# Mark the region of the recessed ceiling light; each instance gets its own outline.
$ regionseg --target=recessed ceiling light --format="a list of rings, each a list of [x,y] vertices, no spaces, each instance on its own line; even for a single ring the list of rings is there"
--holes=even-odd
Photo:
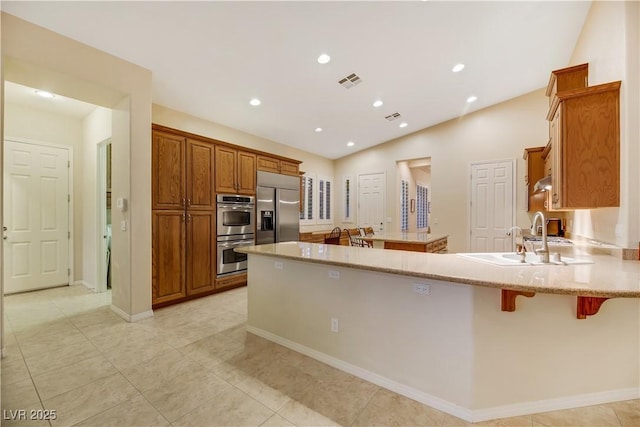
[[[40,90],[35,90],[35,93],[40,96],[44,98],[48,98],[50,99],[55,97],[55,95],[49,92]]]
[[[351,147],[355,145],[356,144],[352,141],[349,141],[347,144],[348,147]]]
[[[469,96],[466,101],[469,103],[471,103],[477,100],[477,96],[471,95],[473,96]]]
[[[403,122],[400,124],[399,125],[400,128],[404,128],[408,126],[409,125],[405,122]]]
[[[257,98],[252,98],[249,103],[253,106],[259,106],[261,103],[261,101]]]
[[[317,60],[320,64],[325,64],[329,62],[331,58],[330,57],[328,54],[324,54],[324,53],[320,55]]]
[[[465,67],[465,65],[461,63],[457,63],[452,69],[452,72],[456,73],[462,71]]]
[[[315,132],[318,133],[323,131],[324,130],[320,127],[316,127],[318,128],[315,128]]]
[[[373,106],[377,108],[378,107],[382,106],[383,105],[383,101],[380,100],[376,100],[373,104]]]

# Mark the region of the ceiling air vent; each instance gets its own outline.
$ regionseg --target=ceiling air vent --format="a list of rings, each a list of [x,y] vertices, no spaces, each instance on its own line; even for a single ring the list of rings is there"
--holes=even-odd
[[[402,116],[397,112],[394,113],[387,116],[385,116],[385,120],[386,119],[389,121],[393,121],[400,118]]]
[[[338,81],[338,83],[347,89],[348,89],[362,82],[361,78],[354,73],[353,73]]]

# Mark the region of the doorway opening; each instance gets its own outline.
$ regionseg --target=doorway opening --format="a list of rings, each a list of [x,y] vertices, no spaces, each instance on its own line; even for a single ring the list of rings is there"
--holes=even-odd
[[[104,292],[111,288],[111,265],[112,207],[111,164],[112,154],[112,147],[110,138],[98,144],[97,157],[96,180],[97,184],[96,201],[98,217],[97,238],[97,261],[96,259],[97,271],[96,292]]]
[[[399,188],[399,193],[400,197],[396,208],[398,213],[400,231],[413,232],[429,232],[431,227],[430,221],[431,205],[431,158],[427,157],[400,161],[396,162],[397,178],[398,182],[396,188]]]

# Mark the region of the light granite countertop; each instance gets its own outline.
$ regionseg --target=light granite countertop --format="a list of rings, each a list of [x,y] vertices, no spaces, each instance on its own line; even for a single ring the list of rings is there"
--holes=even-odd
[[[452,254],[438,254],[356,247],[295,242],[270,244],[237,248],[237,252],[366,270],[470,285],[522,291],[569,295],[601,297],[640,297],[640,261],[624,261],[617,257],[606,255],[587,255],[581,256],[595,262],[591,264],[558,266],[559,265],[515,266],[506,267],[488,264],[468,259]]]
[[[448,235],[431,234],[424,232],[387,232],[380,234],[376,234],[366,237],[367,239],[375,241],[391,242],[408,243],[415,243],[419,244],[428,243],[448,237]]]

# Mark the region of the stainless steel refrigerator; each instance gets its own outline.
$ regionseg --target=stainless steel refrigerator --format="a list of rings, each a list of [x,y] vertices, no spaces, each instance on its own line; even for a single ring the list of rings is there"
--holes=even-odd
[[[274,243],[299,240],[299,217],[300,179],[297,177],[258,171],[257,176],[256,211],[256,244]]]

